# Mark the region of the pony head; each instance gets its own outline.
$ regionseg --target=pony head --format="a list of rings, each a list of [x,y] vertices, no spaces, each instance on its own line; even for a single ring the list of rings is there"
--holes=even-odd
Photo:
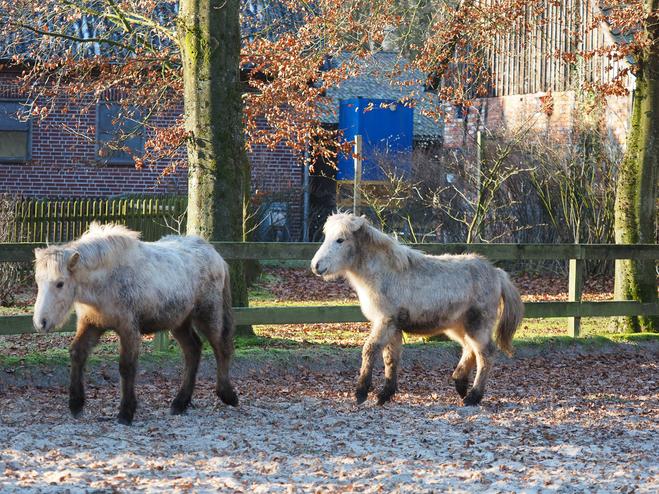
[[[35,277],[38,287],[38,292],[34,310],[33,323],[36,330],[41,333],[48,333],[64,324],[70,315],[75,298],[76,286],[73,276],[79,263],[80,255],[76,250],[55,246],[51,246],[44,249],[35,249]]]
[[[332,279],[342,275],[351,267],[356,257],[358,249],[355,233],[361,229],[370,227],[364,216],[358,217],[350,213],[336,213],[328,217],[323,229],[325,236],[324,241],[311,262],[311,267],[314,273],[327,279]]]

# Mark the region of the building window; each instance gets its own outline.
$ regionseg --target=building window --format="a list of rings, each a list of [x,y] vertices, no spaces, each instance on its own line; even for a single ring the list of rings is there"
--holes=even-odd
[[[97,115],[97,133],[98,147],[97,154],[104,162],[116,164],[125,163],[133,163],[133,155],[142,156],[144,151],[144,129],[142,123],[144,111],[136,107],[130,107],[124,108],[123,106],[109,103],[99,103]]]
[[[22,113],[23,108],[21,102],[17,101],[0,101],[0,160],[23,161],[31,159],[31,122],[20,118]]]

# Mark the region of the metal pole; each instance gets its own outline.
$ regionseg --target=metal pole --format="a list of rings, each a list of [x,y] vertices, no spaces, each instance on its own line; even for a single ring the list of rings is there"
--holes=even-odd
[[[310,159],[309,152],[307,149],[305,152],[305,163],[303,166],[303,215],[302,236],[303,234],[302,242],[308,242],[308,229],[309,213],[310,199],[309,178],[310,170],[309,172]]]
[[[354,154],[355,154],[354,163],[355,168],[354,179],[353,211],[356,216],[360,215],[361,203],[361,186],[362,164],[362,135],[355,135],[355,143]]]
[[[477,195],[479,202],[481,197],[482,189],[482,176],[484,160],[483,149],[483,135],[482,131],[477,131],[476,141],[477,147]]]

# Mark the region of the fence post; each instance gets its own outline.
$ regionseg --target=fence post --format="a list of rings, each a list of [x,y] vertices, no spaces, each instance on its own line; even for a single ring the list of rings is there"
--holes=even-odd
[[[570,259],[569,264],[569,289],[568,300],[571,302],[581,302],[582,296],[583,271],[584,269],[585,261],[581,259]],[[577,338],[580,336],[581,324],[581,317],[568,317],[568,325],[567,332],[570,337]]]

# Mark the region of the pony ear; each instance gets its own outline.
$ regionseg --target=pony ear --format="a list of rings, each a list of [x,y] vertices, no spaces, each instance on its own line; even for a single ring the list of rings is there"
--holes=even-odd
[[[354,216],[350,229],[352,233],[354,233],[360,230],[366,230],[369,226],[365,216]]]
[[[35,248],[34,253],[35,255],[35,259],[38,260],[43,254],[45,250],[46,249],[39,248]]]
[[[75,250],[72,255],[70,257],[67,262],[67,267],[69,271],[69,272],[73,272],[79,261],[80,257],[79,253]]]

